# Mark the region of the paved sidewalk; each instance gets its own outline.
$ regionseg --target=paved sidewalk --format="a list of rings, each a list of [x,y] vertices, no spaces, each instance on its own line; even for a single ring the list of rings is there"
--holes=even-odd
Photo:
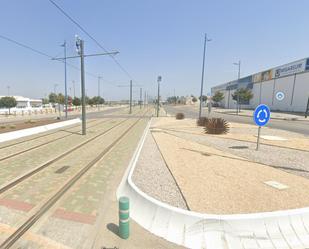
[[[288,113],[271,111],[271,119],[287,120],[294,121],[308,121],[309,123],[309,117],[307,118],[306,119],[304,115],[293,113]],[[237,115],[236,110],[234,109],[229,109],[213,108],[213,110],[214,112],[221,113],[229,115]],[[240,116],[253,117],[253,114],[254,110],[241,110],[239,114],[238,115]]]

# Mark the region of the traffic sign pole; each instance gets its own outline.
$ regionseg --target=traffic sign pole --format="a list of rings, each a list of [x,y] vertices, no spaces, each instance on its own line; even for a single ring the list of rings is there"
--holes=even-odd
[[[258,152],[259,148],[260,140],[261,127],[266,125],[270,119],[270,110],[268,106],[263,104],[257,106],[254,112],[254,116],[253,114],[255,124],[258,125],[258,132],[256,149]]]
[[[258,151],[259,150],[260,138],[261,126],[259,126],[258,130],[257,143],[256,150]]]

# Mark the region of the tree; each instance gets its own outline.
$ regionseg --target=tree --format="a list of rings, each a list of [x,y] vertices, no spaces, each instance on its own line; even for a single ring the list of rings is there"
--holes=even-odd
[[[167,100],[168,103],[171,104],[176,104],[178,97],[174,96],[170,97],[168,97]]]
[[[239,100],[238,106],[239,104],[239,111],[240,109],[241,104],[248,104],[251,98],[252,100],[253,96],[253,95],[250,89],[244,88],[239,88],[241,89],[237,89],[232,96],[233,100],[237,101],[238,102]]]
[[[61,104],[65,104],[65,96],[61,93],[59,93],[57,97],[57,103]]]
[[[207,96],[206,95],[202,95],[202,102],[206,102],[207,100]],[[199,99],[200,101],[200,96]]]
[[[10,109],[14,107],[16,107],[17,103],[16,99],[13,97],[2,97],[0,100],[0,108],[8,108],[9,110],[9,115],[10,113]]]
[[[76,106],[80,106],[81,105],[81,101],[80,98],[76,97],[75,96],[72,102],[73,105]]]
[[[53,103],[57,103],[57,95],[54,93],[50,93],[48,97],[49,98],[49,102],[55,104]]]
[[[92,103],[95,105],[104,104],[105,102],[105,101],[102,97],[98,96],[94,96],[92,99]]]
[[[212,100],[216,103],[218,103],[224,99],[224,94],[222,92],[218,91],[216,93],[215,91],[214,97],[213,95]]]
[[[195,103],[197,102],[197,99],[194,95],[192,98],[192,102]]]
[[[42,104],[44,105],[49,104],[49,99],[47,98],[42,98]]]

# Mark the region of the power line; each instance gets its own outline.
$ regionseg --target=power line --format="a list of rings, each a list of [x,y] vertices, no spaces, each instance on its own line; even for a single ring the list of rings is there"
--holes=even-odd
[[[93,41],[102,49],[106,52],[108,52],[108,50],[101,44],[88,32],[75,20],[67,13],[57,4],[52,0],[49,0],[49,2],[53,4],[58,10],[72,22],[81,30]],[[132,79],[132,77],[129,73],[116,59],[113,55],[109,55],[123,72],[131,79]]]
[[[34,48],[30,46],[15,40],[5,36],[1,35],[0,34],[0,38],[4,40],[8,41],[14,44],[29,50],[33,52],[48,58],[50,59],[54,58],[54,57],[46,53]],[[67,64],[67,65],[79,71],[80,71],[80,68],[72,64],[68,63]],[[93,73],[87,72],[85,73],[88,75],[97,78],[98,76]],[[62,60],[57,60],[60,62],[64,63],[64,61]]]

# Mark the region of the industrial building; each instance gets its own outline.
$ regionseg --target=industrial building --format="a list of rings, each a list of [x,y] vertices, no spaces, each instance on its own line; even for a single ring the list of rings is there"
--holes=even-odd
[[[271,110],[280,111],[305,112],[306,111],[309,99],[309,58],[306,58],[267,70],[245,77],[213,87],[211,90],[212,97],[218,90],[224,94],[224,99],[220,102],[220,106],[226,108],[236,108],[237,103],[233,100],[232,95],[237,89],[244,88],[250,89],[253,94],[253,98],[247,103],[241,103],[242,107],[248,109],[252,109],[261,104],[265,104],[269,106]]]
[[[32,99],[21,96],[9,96],[15,98],[17,103],[16,107],[12,108],[11,107],[11,112],[17,112],[28,111],[32,111],[40,109],[42,109],[42,100],[40,99]],[[0,108],[0,114],[7,113],[8,111],[8,109],[4,108]],[[0,96],[0,98],[5,97],[7,96]]]

